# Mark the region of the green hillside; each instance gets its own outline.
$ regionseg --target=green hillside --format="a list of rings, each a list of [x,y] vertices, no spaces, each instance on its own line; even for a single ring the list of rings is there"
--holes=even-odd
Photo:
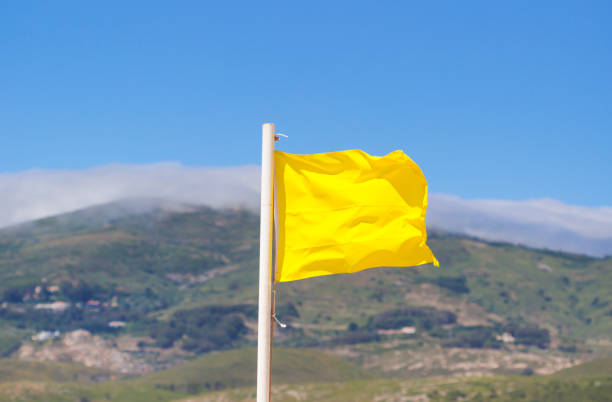
[[[334,402],[353,401],[357,402],[384,401],[423,401],[440,402],[463,401],[501,401],[505,402],[524,401],[553,402],[604,402],[612,400],[612,377],[583,377],[573,380],[563,381],[550,377],[523,378],[513,377],[498,377],[467,379],[463,378],[432,379],[426,380],[377,380],[355,381],[339,383],[309,384],[273,387],[271,399],[278,402],[309,401]],[[192,402],[210,402],[255,401],[255,388],[224,391],[207,394],[182,400]]]
[[[519,374],[527,368],[543,375],[594,357],[612,354],[612,260],[539,250],[432,232],[428,242],[442,265],[435,267],[370,269],[353,275],[333,275],[277,285],[277,316],[290,327],[274,331],[277,346],[315,348],[336,354],[387,377],[409,377],[469,373]],[[15,355],[20,345],[33,345],[41,356],[53,349],[55,355],[61,355],[61,340],[34,342],[29,339],[40,331],[58,331],[62,334],[82,328],[109,341],[106,348],[114,347],[128,357],[156,370],[212,351],[250,347],[255,344],[257,288],[258,217],[249,211],[186,207],[179,211],[140,209],[138,201],[100,206],[0,231],[0,355]],[[474,360],[504,362],[500,367],[492,364],[469,365]],[[117,339],[131,339],[132,346],[124,350]],[[403,327],[411,327],[414,334],[400,334]],[[110,327],[109,322],[119,322],[121,326]],[[424,353],[430,357],[420,366]]]
[[[459,400],[482,401],[557,401],[612,401],[612,370],[609,359],[589,362],[550,376],[441,377],[425,379],[381,379],[341,359],[317,351],[279,348],[275,350],[273,376],[273,401],[317,400],[322,401],[421,400],[432,401],[455,401]],[[14,364],[6,370],[25,376],[18,380],[12,377],[0,383],[0,400],[21,401],[151,401],[172,401],[179,400],[195,402],[214,401],[252,401],[255,397],[255,352],[252,348],[214,353],[201,357],[177,367],[128,380],[95,383],[71,382],[69,378],[76,366],[55,363],[37,366],[29,364],[24,368]],[[38,367],[45,371],[56,370],[64,374],[37,374],[32,370]]]
[[[612,358],[605,358],[603,359],[598,359],[586,362],[560,371],[554,374],[559,377],[571,378],[580,376],[584,376],[605,375],[612,376]]]
[[[10,359],[0,359],[0,383],[21,381],[44,382],[84,382],[101,381],[119,377],[118,374],[104,370],[87,367],[81,364],[54,362],[44,362],[22,361]]]
[[[96,377],[101,371],[64,363],[36,363],[1,360],[2,366],[0,370],[0,400],[31,401],[70,401],[79,400],[100,401],[104,400],[121,401],[145,401],[149,400],[166,401],[181,399],[186,395],[192,395],[208,391],[239,387],[248,387],[256,382],[256,349],[247,348],[213,353],[169,369],[144,375],[135,379],[108,381],[108,374],[105,378]],[[374,378],[372,374],[340,358],[305,349],[293,349],[279,348],[274,350],[273,384],[284,384],[351,381]],[[105,381],[95,384],[86,384],[87,380],[96,379]]]
[[[187,397],[189,395],[157,388],[147,385],[140,386],[118,382],[112,382],[96,384],[44,382],[21,381],[17,382],[0,383],[0,401],[21,402],[100,402],[104,401],[127,402],[173,401]]]
[[[156,387],[190,393],[200,392],[204,390],[210,390],[250,386],[256,382],[256,366],[257,350],[252,348],[219,352],[204,356],[176,367],[142,376],[134,381],[138,383],[151,384]],[[273,365],[272,376],[274,384],[306,383],[323,382],[341,382],[353,380],[373,378],[372,374],[363,369],[340,358],[316,351],[305,349],[275,348],[273,352]]]

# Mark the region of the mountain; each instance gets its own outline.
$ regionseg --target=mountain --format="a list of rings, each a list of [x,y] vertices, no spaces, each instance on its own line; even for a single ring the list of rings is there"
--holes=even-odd
[[[157,163],[144,165],[127,165],[117,164],[72,171],[31,170],[22,172],[0,174],[0,228],[19,223],[26,222],[121,200],[141,198],[131,206],[141,213],[162,207],[172,211],[185,205],[201,205],[218,208],[239,206],[256,211],[259,204],[260,167],[256,166],[210,167],[185,166],[178,163]],[[488,199],[467,199],[448,194],[432,193],[429,197],[428,228],[491,240],[601,257],[612,254],[612,208],[608,206],[578,206],[551,199],[518,200]],[[152,203],[144,198],[157,200]]]
[[[256,345],[258,216],[244,209],[216,209],[186,205],[170,208],[157,200],[136,200],[107,204],[0,230],[0,355],[14,359],[70,361],[87,365],[96,371],[82,373],[81,378],[101,378],[98,373],[151,373],[132,381],[143,384],[138,398],[149,398],[158,388],[165,401],[206,390],[246,385],[251,381],[240,373],[234,382],[222,382],[215,364],[233,362],[233,367],[249,367],[254,356],[248,348]],[[287,360],[304,362],[293,382],[319,381],[308,375],[333,365],[341,377],[323,376],[332,381],[358,380],[367,389],[414,386],[407,379],[439,376],[549,374],[594,358],[612,355],[612,259],[549,251],[432,231],[428,242],[441,263],[440,267],[370,269],[356,274],[321,277],[277,285],[277,317],[288,325],[287,329],[275,328],[275,344],[298,356]],[[74,393],[95,400],[93,396],[125,392],[125,401],[135,397],[135,385],[104,383],[99,386],[64,385]],[[180,373],[191,366],[205,377],[197,383]],[[524,379],[520,385],[538,391],[553,385]],[[502,376],[492,388],[507,386],[509,380]],[[3,384],[0,391],[12,392],[12,386]],[[473,389],[460,385],[458,393]],[[52,376],[37,381],[56,381]]]
[[[29,338],[43,331],[57,331],[61,334],[82,329],[105,338],[130,339],[143,371],[167,367],[201,353],[254,345],[257,293],[258,216],[245,209],[218,210],[197,206],[168,209],[159,201],[134,201],[102,205],[0,230],[0,324],[4,330],[0,340],[0,353],[31,357],[57,355],[62,351]],[[569,360],[587,360],[590,353],[607,353],[611,350],[612,316],[612,260],[521,247],[432,231],[429,242],[442,267],[394,268],[370,269],[357,274],[322,277],[277,285],[277,317],[289,324],[289,329],[275,331],[278,345],[318,348],[353,356],[386,373],[398,372],[404,375],[427,375],[437,372],[454,372],[454,368],[389,368],[394,351],[390,350],[388,359],[375,360],[369,345],[382,344],[396,338],[407,345],[422,345],[417,354],[429,348],[443,359],[452,347],[486,351],[489,356],[522,352],[537,355],[534,368],[544,373],[570,364]],[[492,371],[520,371],[514,362]],[[563,364],[538,351],[557,352]],[[416,333],[404,336],[398,330],[411,326]],[[113,347],[99,340],[100,349]],[[34,350],[22,350],[31,343]]]

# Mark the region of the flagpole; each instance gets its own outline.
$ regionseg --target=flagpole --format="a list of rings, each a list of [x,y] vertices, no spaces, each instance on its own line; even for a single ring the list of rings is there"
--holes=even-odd
[[[273,189],[273,156],[275,136],[275,126],[271,123],[265,123],[262,127],[262,153],[261,186],[260,235],[259,285],[258,335],[257,382],[257,402],[270,402],[271,340],[271,299],[272,275],[271,271],[272,265]]]

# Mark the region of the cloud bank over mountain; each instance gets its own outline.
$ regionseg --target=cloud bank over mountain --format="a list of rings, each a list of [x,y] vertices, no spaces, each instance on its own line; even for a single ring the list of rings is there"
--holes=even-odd
[[[432,194],[430,198],[427,220],[428,228],[463,234],[489,240],[503,241],[532,247],[586,254],[600,257],[612,254],[612,207],[586,207],[569,205],[556,200],[544,199],[521,201],[497,200],[466,200],[455,196],[442,194]]]
[[[259,166],[249,166],[212,168],[208,167],[187,167],[177,163],[160,163],[148,165],[111,165],[76,171],[56,171],[32,170],[18,173],[0,174],[0,227],[4,227],[114,201],[128,199],[154,199],[166,201],[166,206],[176,204],[194,204],[215,207],[244,207],[257,210],[259,202]],[[612,207],[585,207],[569,205],[555,200],[546,199],[522,201],[494,200],[466,200],[452,195],[430,194],[427,228],[464,234],[485,239],[503,241],[530,246],[601,256],[612,255]],[[151,208],[152,203],[143,203],[143,208]]]
[[[9,174],[0,174],[0,227],[2,227],[123,199],[159,199],[179,203],[202,204],[214,207],[246,207],[255,208],[258,204],[260,181],[260,169],[256,166],[226,167],[220,168],[198,167],[187,167],[177,163],[159,163],[147,165],[111,165],[76,171],[54,171],[34,170]]]

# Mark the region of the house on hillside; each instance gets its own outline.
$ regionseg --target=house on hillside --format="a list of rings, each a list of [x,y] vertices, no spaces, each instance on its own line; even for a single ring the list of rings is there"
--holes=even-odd
[[[56,338],[60,336],[60,332],[57,330],[53,331],[42,331],[32,336],[31,339],[34,341],[42,342],[45,341],[49,339]]]
[[[88,300],[86,304],[86,308],[97,311],[100,308],[101,304],[99,301],[95,300]]]
[[[47,291],[51,293],[56,293],[60,291],[60,287],[56,285],[52,285],[47,287]]]
[[[383,335],[388,335],[405,334],[409,335],[416,334],[416,327],[408,326],[407,326],[400,329],[381,329],[377,331],[378,334]]]
[[[54,301],[56,302],[48,303],[39,303],[34,306],[35,309],[52,310],[50,311],[59,312],[64,311],[70,307],[70,303],[62,301]]]
[[[515,342],[515,338],[509,333],[508,334],[507,332],[500,335],[497,335],[496,338],[497,340],[502,342],[505,343],[513,343]]]

